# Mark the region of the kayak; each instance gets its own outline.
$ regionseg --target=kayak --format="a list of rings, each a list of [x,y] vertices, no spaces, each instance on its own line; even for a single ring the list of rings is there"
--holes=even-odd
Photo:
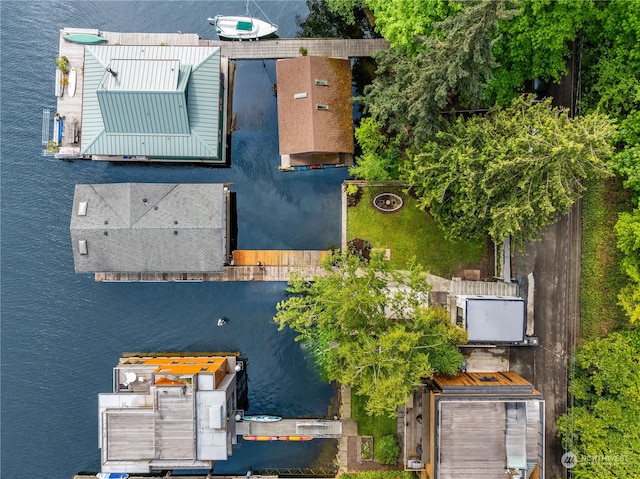
[[[244,416],[243,420],[247,421],[260,422],[274,422],[281,421],[283,417],[271,415],[250,415],[248,416]]]
[[[84,44],[97,44],[102,43],[108,41],[106,39],[97,35],[81,33],[74,34],[68,34],[62,37],[66,40],[73,43]]]

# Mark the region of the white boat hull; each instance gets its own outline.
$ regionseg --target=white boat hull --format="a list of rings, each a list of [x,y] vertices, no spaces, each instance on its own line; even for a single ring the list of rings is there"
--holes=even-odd
[[[274,34],[278,29],[277,25],[271,24],[265,21],[245,16],[224,16],[220,15],[207,20],[216,28],[216,32],[220,38],[230,39],[249,40],[257,39]]]

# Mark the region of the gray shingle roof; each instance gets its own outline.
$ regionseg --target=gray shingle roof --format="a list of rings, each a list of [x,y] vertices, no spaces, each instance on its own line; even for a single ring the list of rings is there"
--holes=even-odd
[[[149,184],[127,183],[123,184],[108,184],[76,185],[70,226],[75,268],[77,272],[211,272],[222,270],[225,256],[226,224],[226,199],[222,184]],[[82,209],[86,209],[86,214],[81,216]],[[81,254],[84,247],[87,254]]]

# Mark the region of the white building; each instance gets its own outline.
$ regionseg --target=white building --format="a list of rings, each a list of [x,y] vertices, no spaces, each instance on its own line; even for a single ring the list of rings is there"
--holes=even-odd
[[[134,356],[121,358],[113,373],[113,393],[99,394],[99,446],[101,450],[101,472],[149,473],[169,469],[211,469],[215,460],[226,460],[232,453],[232,445],[236,443],[235,417],[237,400],[236,393],[236,357],[193,356],[189,357],[157,357]]]

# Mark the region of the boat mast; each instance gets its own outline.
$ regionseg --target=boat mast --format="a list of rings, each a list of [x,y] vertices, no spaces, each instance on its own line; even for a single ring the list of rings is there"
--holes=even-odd
[[[245,15],[250,18],[251,23],[253,26],[253,19],[250,13],[249,6],[249,0],[246,0],[246,13]]]
[[[275,25],[273,22],[260,7],[255,0],[253,0],[253,2],[264,17],[265,18],[267,19],[269,23],[273,26]],[[249,0],[245,0],[247,1],[247,9],[248,7]]]

